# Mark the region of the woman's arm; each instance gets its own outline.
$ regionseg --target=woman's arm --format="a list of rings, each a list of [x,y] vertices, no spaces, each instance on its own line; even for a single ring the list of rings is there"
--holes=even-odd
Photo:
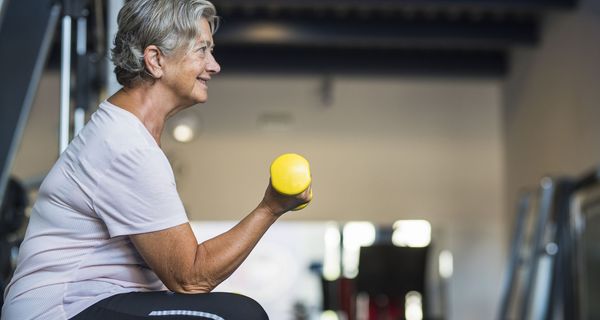
[[[189,223],[184,224],[164,230],[129,236],[143,258],[168,288],[172,291],[180,293],[194,293],[209,292],[233,273],[245,259],[271,225],[284,213],[297,206],[310,200],[309,196],[310,188],[302,194],[294,197],[284,196],[274,191],[269,184],[264,198],[256,209],[255,209],[230,230],[216,237],[198,244]]]

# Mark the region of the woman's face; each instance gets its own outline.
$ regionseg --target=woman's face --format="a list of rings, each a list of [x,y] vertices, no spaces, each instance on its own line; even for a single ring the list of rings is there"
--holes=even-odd
[[[220,71],[220,67],[214,57],[212,52],[214,45],[210,26],[206,19],[202,19],[200,23],[202,32],[191,50],[187,50],[187,48],[179,48],[180,52],[176,52],[171,56],[166,58],[164,71],[163,82],[170,90],[173,94],[176,100],[178,105],[190,106],[194,104],[206,102],[208,98],[208,82],[211,78],[211,76],[216,74]]]

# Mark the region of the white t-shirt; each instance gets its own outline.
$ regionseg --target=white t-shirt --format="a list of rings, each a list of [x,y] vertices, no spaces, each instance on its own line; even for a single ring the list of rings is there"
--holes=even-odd
[[[129,239],[128,235],[162,230],[188,222],[185,211],[177,191],[171,166],[156,142],[138,118],[131,113],[104,101],[88,123],[60,157],[41,185],[24,240],[21,246],[16,271],[5,292],[5,301],[2,311],[2,320],[41,319],[68,319],[100,300],[116,294],[135,291],[153,291],[165,289],[163,283],[145,263]]]

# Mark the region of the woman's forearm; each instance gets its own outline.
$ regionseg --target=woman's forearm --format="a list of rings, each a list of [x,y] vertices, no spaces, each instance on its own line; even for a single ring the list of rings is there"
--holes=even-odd
[[[190,277],[184,280],[186,282],[181,285],[181,290],[187,293],[206,292],[213,290],[219,284],[230,276],[242,263],[247,257],[260,239],[273,223],[277,220],[278,216],[270,211],[268,207],[260,205],[235,226],[226,232],[199,244],[197,250]]]

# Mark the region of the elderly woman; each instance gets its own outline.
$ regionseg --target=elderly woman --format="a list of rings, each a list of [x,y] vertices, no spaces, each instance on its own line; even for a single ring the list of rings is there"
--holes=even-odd
[[[42,184],[20,252],[16,272],[6,291],[2,319],[174,319],[267,319],[266,313],[255,301],[241,295],[209,292],[236,270],[271,225],[284,213],[309,200],[309,190],[296,197],[279,195],[269,183],[262,201],[240,223],[225,233],[198,245],[177,192],[171,167],[160,147],[160,137],[166,120],[178,111],[207,100],[208,83],[221,69],[213,55],[216,12],[211,2],[201,0],[127,0],[118,17],[119,28],[112,53],[117,77],[123,88],[101,104],[86,126],[63,153]]]

